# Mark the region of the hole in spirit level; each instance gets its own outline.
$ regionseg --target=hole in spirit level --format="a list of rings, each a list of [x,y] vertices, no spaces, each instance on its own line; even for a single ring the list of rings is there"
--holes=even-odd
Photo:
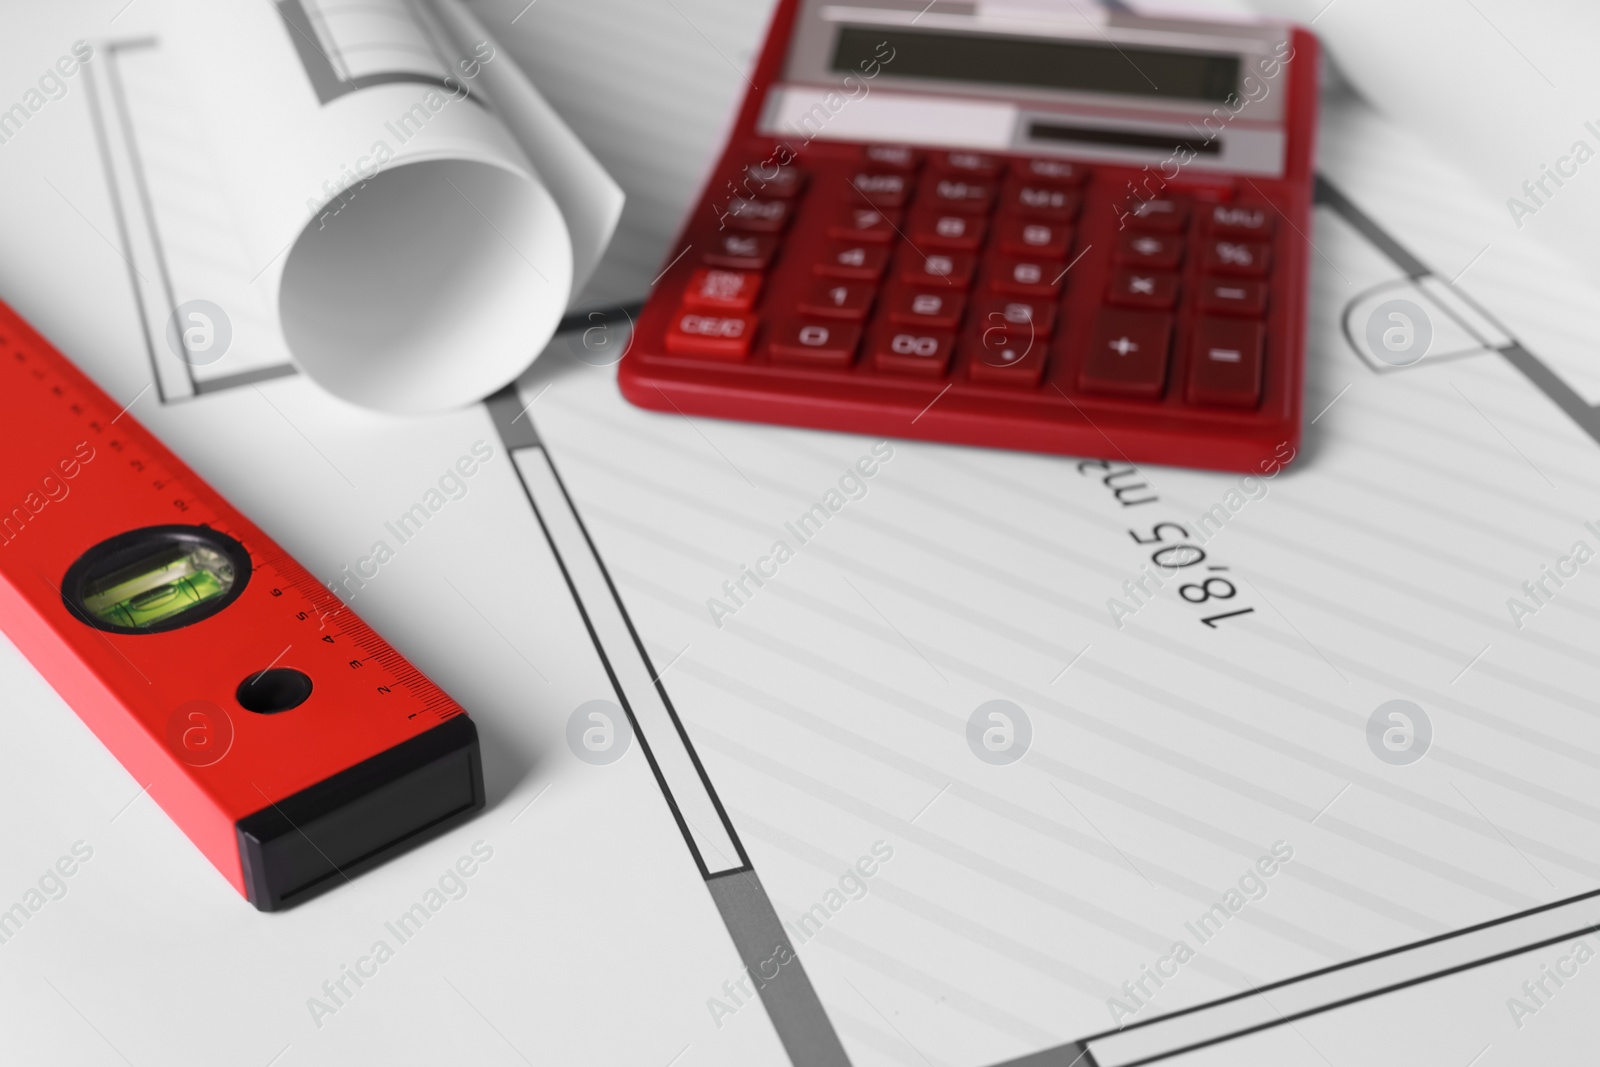
[[[262,714],[272,714],[296,708],[309,697],[313,688],[311,679],[301,671],[290,668],[272,668],[251,676],[241,683],[236,691],[236,698],[242,707],[249,711]]]

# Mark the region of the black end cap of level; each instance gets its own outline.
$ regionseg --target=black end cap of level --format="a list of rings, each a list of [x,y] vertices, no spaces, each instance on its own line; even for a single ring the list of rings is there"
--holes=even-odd
[[[249,901],[261,911],[276,911],[297,905],[468,819],[486,805],[478,735],[474,723],[463,714],[236,822],[236,832]]]

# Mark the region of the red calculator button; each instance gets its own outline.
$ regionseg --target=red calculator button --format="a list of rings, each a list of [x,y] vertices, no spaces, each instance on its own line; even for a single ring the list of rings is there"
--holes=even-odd
[[[976,251],[981,244],[987,230],[987,220],[977,215],[914,209],[908,219],[906,237],[914,245],[920,248],[947,249],[962,251]]]
[[[972,381],[1035,388],[1041,380],[1047,356],[1047,343],[1044,339],[999,329],[985,329],[972,334],[966,349],[970,357],[967,362],[967,375]]]
[[[849,182],[865,200],[873,206],[881,208],[898,208],[906,204],[910,191],[910,178],[906,173],[863,170],[854,174]]]
[[[1078,215],[1081,205],[1081,192],[1060,185],[1035,182],[1014,182],[1007,185],[1002,198],[1002,211],[1022,215],[1030,219],[1060,222],[1070,222]]]
[[[1127,211],[1126,217],[1122,220],[1130,229],[1167,232],[1175,232],[1185,228],[1189,214],[1189,204],[1186,199],[1173,197],[1157,197],[1147,200],[1136,200]]]
[[[1265,282],[1233,278],[1208,277],[1200,279],[1197,303],[1198,310],[1205,313],[1260,317],[1266,311],[1268,290]]]
[[[764,200],[736,197],[729,202],[726,209],[718,215],[719,225],[735,231],[762,233],[779,233],[787,224],[790,211],[790,204],[783,200]]]
[[[797,166],[776,163],[773,159],[767,158],[750,162],[743,167],[734,182],[742,192],[752,197],[765,198],[791,199],[798,195],[805,182],[805,173]]]
[[[1001,252],[1014,255],[1049,257],[1065,259],[1071,240],[1072,226],[1063,223],[1032,220],[1026,218],[1002,217],[998,223],[998,245]]]
[[[879,145],[868,145],[864,150],[865,159],[872,165],[887,169],[915,170],[921,162],[921,154],[915,149],[902,145]]]
[[[1086,392],[1103,393],[1151,399],[1159,398],[1164,389],[1173,319],[1169,314],[1144,313],[1115,309],[1102,309],[1098,313],[1090,343],[1079,373],[1079,388]]]
[[[1113,252],[1114,263],[1131,265],[1146,269],[1175,269],[1182,260],[1184,245],[1182,238],[1172,235],[1138,232],[1124,232],[1119,237]]]
[[[770,356],[774,362],[847,367],[853,361],[861,334],[861,328],[858,324],[838,321],[820,322],[801,319],[789,321],[778,326],[772,336],[769,347]]]
[[[953,330],[959,325],[966,302],[966,296],[961,290],[941,286],[936,290],[900,289],[892,293],[887,302],[889,321],[897,325],[915,326],[938,330]]]
[[[831,240],[814,266],[815,272],[820,275],[855,280],[874,281],[882,275],[889,258],[889,250],[881,244]]]
[[[1269,248],[1265,243],[1218,239],[1205,241],[1201,258],[1203,270],[1253,277],[1265,276],[1269,259]]]
[[[774,236],[730,233],[724,233],[712,238],[711,246],[702,254],[702,261],[711,266],[760,271],[770,265],[777,249],[777,240]]]
[[[1062,264],[1053,260],[1043,260],[1031,258],[1001,257],[994,260],[990,272],[990,287],[997,292],[1027,297],[1052,299],[1058,294],[1065,270]]]
[[[954,336],[951,332],[888,328],[877,331],[872,348],[873,363],[878,370],[887,372],[931,376],[942,376],[946,373],[954,345]]]
[[[1017,165],[1012,172],[1029,180],[1074,185],[1082,184],[1085,180],[1088,172],[1083,165],[1064,160],[1037,158],[1027,160]]]
[[[937,164],[949,171],[957,173],[964,177],[990,179],[999,175],[1003,166],[1002,160],[993,156],[966,151],[953,151],[942,154]]]
[[[1207,231],[1214,235],[1263,239],[1272,234],[1275,220],[1271,209],[1259,204],[1214,204],[1204,215]]]
[[[1200,318],[1194,327],[1188,373],[1187,399],[1191,404],[1254,408],[1260,401],[1265,327],[1259,322],[1241,319]]]
[[[929,174],[924,179],[920,203],[938,210],[980,213],[987,212],[994,200],[995,188],[992,182],[976,180],[954,174]]]
[[[1122,268],[1113,272],[1107,295],[1107,302],[1119,306],[1162,310],[1171,309],[1176,301],[1178,286],[1178,275],[1167,272]]]
[[[882,210],[863,204],[846,206],[827,228],[828,236],[836,239],[888,243],[897,238],[902,223],[901,212],[892,209]]]
[[[859,282],[850,282],[827,278],[815,278],[811,282],[806,294],[797,307],[801,313],[808,316],[862,320],[867,316],[875,297],[875,287],[871,283]]]
[[[974,304],[972,327],[978,330],[1003,330],[1009,338],[1035,337],[1047,340],[1053,333],[1057,318],[1057,306],[1055,301],[1004,297],[987,297]]]
[[[748,353],[758,320],[752,315],[704,313],[685,308],[678,313],[666,335],[665,346],[669,353],[680,355],[705,356],[734,359],[743,359]]]
[[[710,268],[698,268],[691,277],[683,298],[685,305],[698,309],[742,311],[752,308],[763,281],[763,275],[756,272]]]
[[[949,287],[957,289],[964,289],[970,286],[975,268],[975,258],[971,253],[930,251],[924,254],[906,246],[901,253],[900,279],[904,282],[916,285]]]

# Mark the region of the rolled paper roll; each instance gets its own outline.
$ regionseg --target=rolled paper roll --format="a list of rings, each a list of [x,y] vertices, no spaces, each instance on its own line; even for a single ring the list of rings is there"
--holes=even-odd
[[[300,370],[328,391],[354,404],[400,414],[445,409],[479,400],[516,377],[544,347],[611,236],[621,209],[622,192],[553,113],[524,75],[457,0],[370,0],[360,6],[305,0],[240,5],[167,0],[162,38],[201,115],[201,150],[214,153],[254,255],[289,352]]]

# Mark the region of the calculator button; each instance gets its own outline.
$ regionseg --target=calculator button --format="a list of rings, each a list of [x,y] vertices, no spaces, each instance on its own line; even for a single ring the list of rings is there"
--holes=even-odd
[[[903,145],[869,145],[864,150],[864,155],[869,164],[887,169],[915,170],[921,162],[921,154],[914,149]]]
[[[1123,268],[1115,271],[1111,278],[1107,295],[1107,302],[1116,306],[1156,309],[1160,310],[1171,309],[1176,301],[1178,286],[1178,275],[1166,272]]]
[[[990,287],[997,292],[1027,297],[1052,299],[1059,293],[1061,281],[1065,271],[1059,262],[1031,258],[1001,257],[994,260],[989,275]]]
[[[1005,254],[1059,258],[1064,259],[1071,241],[1072,226],[1057,222],[1038,221],[1024,218],[1002,217],[997,223],[997,242],[1000,251]]]
[[[1196,305],[1202,313],[1223,314],[1259,317],[1265,313],[1267,302],[1267,286],[1265,282],[1233,278],[1205,277],[1200,280]]]
[[[1171,197],[1159,197],[1146,200],[1140,200],[1132,205],[1123,221],[1131,229],[1152,231],[1175,232],[1184,228],[1188,220],[1189,204],[1186,199]]]
[[[964,289],[970,286],[975,268],[975,258],[971,253],[953,252],[929,252],[921,255],[913,248],[903,246],[899,276],[902,281],[910,284],[930,286],[936,285]]]
[[[907,174],[897,172],[859,171],[850,180],[850,184],[873,206],[881,208],[898,208],[906,203],[910,190],[910,179]]]
[[[1027,179],[1073,185],[1083,184],[1088,172],[1084,166],[1064,160],[1035,158],[1027,160],[1015,166],[1013,172]]]
[[[994,199],[995,188],[992,182],[975,180],[952,174],[929,174],[924,180],[920,201],[923,205],[942,210],[980,213],[987,212]]]
[[[1255,408],[1260,399],[1265,328],[1260,322],[1240,319],[1200,318],[1193,331],[1187,383],[1187,399],[1191,404]]]
[[[1007,185],[1001,198],[1002,212],[1022,215],[1032,220],[1071,222],[1077,215],[1081,206],[1081,192],[1059,185],[1034,182],[1012,182]]]
[[[769,354],[774,362],[847,367],[853,361],[861,334],[861,327],[855,323],[835,321],[823,322],[800,319],[781,324],[776,329],[769,344]]]
[[[729,202],[727,209],[718,216],[719,224],[731,230],[758,233],[778,233],[787,225],[790,209],[789,203],[782,200],[764,200],[736,197]]]
[[[859,282],[850,282],[827,278],[815,278],[811,282],[806,295],[799,303],[798,308],[802,314],[810,316],[863,320],[868,314],[875,295],[875,288],[871,283]]]
[[[908,220],[906,237],[914,245],[920,248],[949,249],[961,251],[975,251],[981,244],[987,230],[987,221],[979,215],[923,210],[913,210]]]
[[[743,359],[748,353],[758,320],[752,315],[702,313],[691,309],[683,309],[678,313],[666,335],[665,346],[668,352],[677,355],[709,356],[718,358]]]
[[[974,333],[966,349],[970,355],[967,364],[967,375],[974,382],[1014,385],[1027,388],[1036,387],[1041,380],[1047,356],[1047,343],[1043,338],[1030,337],[1027,333],[990,328]]]
[[[882,210],[863,204],[858,206],[848,205],[828,224],[827,235],[836,239],[885,243],[893,241],[899,234],[899,229],[902,223],[901,212],[892,209]]]
[[[878,370],[887,372],[931,376],[942,376],[946,373],[954,345],[954,335],[946,331],[933,331],[891,328],[877,330],[872,347],[873,364]]]
[[[718,235],[712,239],[712,246],[702,254],[702,261],[711,266],[762,271],[770,264],[778,246],[774,236],[729,233]]]
[[[927,329],[954,330],[959,324],[967,301],[963,291],[940,286],[946,291],[903,289],[893,292],[887,300],[888,320],[896,325],[919,326]]]
[[[1050,338],[1055,328],[1057,317],[1057,306],[1055,301],[1006,297],[987,297],[975,303],[971,320],[973,328],[978,330],[1003,329],[1012,337],[1025,337],[1030,335],[1041,339]]]
[[[698,268],[691,277],[683,298],[685,305],[696,309],[743,311],[752,308],[763,281],[763,275],[756,272],[709,268]]]
[[[1271,235],[1274,227],[1274,218],[1270,209],[1261,204],[1214,204],[1204,215],[1207,232],[1218,236],[1239,237],[1263,239]]]
[[[1115,309],[1102,309],[1097,316],[1088,351],[1081,366],[1078,385],[1083,391],[1153,399],[1160,397],[1165,383],[1173,316],[1156,313],[1144,313]]]
[[[828,243],[823,253],[814,266],[815,273],[826,276],[855,280],[874,281],[883,273],[889,258],[889,250],[881,244],[841,241],[834,240]]]
[[[1114,263],[1131,265],[1149,269],[1175,269],[1181,261],[1183,253],[1183,240],[1177,236],[1142,232],[1126,232],[1120,235],[1113,252]]]
[[[1264,276],[1268,265],[1269,249],[1265,243],[1219,239],[1204,242],[1201,256],[1202,266],[1204,270],[1254,277]]]
[[[799,193],[805,182],[805,172],[794,165],[778,164],[769,157],[747,163],[741,170],[736,181],[742,191],[759,198],[793,199]]]
[[[1000,173],[1004,163],[997,157],[966,151],[950,151],[938,158],[938,164],[949,171],[957,173],[964,177],[990,179],[997,177]]]

